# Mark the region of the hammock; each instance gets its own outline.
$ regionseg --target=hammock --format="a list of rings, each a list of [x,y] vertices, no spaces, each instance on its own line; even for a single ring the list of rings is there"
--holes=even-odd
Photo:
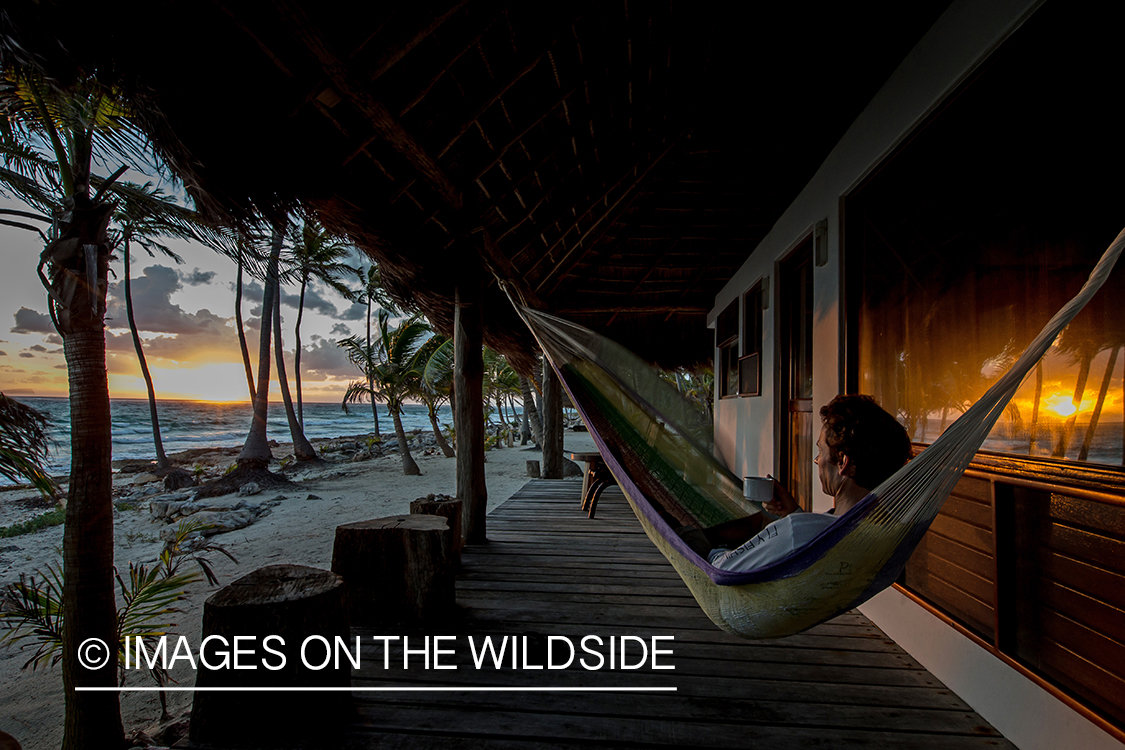
[[[743,498],[742,481],[714,458],[708,436],[711,425],[674,388],[631,352],[594,332],[560,318],[516,304],[571,397],[605,461],[651,541],[666,556],[709,618],[723,630],[752,639],[794,635],[859,605],[892,584],[1024,378],[1104,282],[1125,245],[1124,229],[1109,247],[1078,294],[1055,315],[1009,370],[932,444],[809,543],[777,561],[752,571],[732,572],[715,568],[691,549],[661,515],[662,510],[683,522],[707,527],[760,512],[761,506]]]

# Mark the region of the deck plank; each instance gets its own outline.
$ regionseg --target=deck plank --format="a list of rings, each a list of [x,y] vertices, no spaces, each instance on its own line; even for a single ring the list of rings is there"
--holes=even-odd
[[[843,745],[928,749],[1014,747],[860,613],[852,611],[797,636],[779,640],[751,641],[724,634],[705,618],[667,561],[651,546],[617,487],[603,494],[595,520],[580,511],[579,482],[535,479],[488,515],[488,543],[466,547],[457,585],[458,610],[443,622],[423,627],[352,628],[362,643],[363,668],[352,673],[357,716],[340,746],[351,747],[536,749],[572,745],[630,747],[836,747]],[[583,669],[576,661],[566,669],[512,669],[508,651],[501,667],[476,668],[472,651],[486,636],[518,645],[528,636],[527,666],[544,663],[546,636],[565,636],[577,646],[587,634],[603,638],[674,636],[659,645],[673,652],[662,660],[676,669]],[[422,668],[423,656],[416,653],[427,636],[447,636],[441,670]],[[409,637],[408,669],[403,669],[403,642],[374,640],[392,634]],[[675,687],[675,692],[639,692],[638,687]],[[534,692],[525,688],[563,688],[568,691]]]

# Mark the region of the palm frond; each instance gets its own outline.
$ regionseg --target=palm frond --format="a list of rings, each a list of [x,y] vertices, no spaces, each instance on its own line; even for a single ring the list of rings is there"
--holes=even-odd
[[[12,481],[26,480],[42,493],[49,496],[53,495],[57,488],[42,468],[49,452],[50,442],[47,431],[50,423],[48,416],[0,393],[0,474]]]

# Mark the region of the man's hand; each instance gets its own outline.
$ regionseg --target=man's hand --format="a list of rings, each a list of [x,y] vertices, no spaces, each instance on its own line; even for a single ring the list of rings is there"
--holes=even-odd
[[[782,517],[786,516],[799,509],[799,505],[785,486],[772,477],[767,477],[773,480],[774,490],[774,500],[763,504],[765,509],[771,514]]]

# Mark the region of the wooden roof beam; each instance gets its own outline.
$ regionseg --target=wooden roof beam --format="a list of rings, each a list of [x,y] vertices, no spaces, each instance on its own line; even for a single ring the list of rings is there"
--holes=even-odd
[[[393,39],[380,40],[378,55],[370,65],[367,75],[368,82],[374,82],[434,32],[447,20],[467,4],[467,0],[454,0],[454,2],[442,2],[422,6],[418,13],[396,30],[397,34]],[[373,36],[367,38],[350,56],[353,60],[363,53],[364,48],[380,33],[376,32]]]
[[[511,79],[501,86],[488,97],[484,101],[471,115],[458,126],[454,134],[438,152],[438,158],[443,157],[481,116],[517,83],[532,71],[542,60],[546,54],[545,50],[522,66]]]
[[[431,186],[442,201],[452,208],[459,209],[464,205],[461,193],[430,154],[421,146],[390,111],[377,99],[368,93],[347,66],[328,46],[302,10],[286,0],[282,0],[278,5],[279,15],[291,35],[311,52],[320,63],[322,70],[342,97],[363,114],[379,136],[404,157]]]
[[[563,265],[570,256],[594,230],[601,226],[605,219],[629,196],[636,187],[679,141],[683,133],[671,140],[664,150],[650,161],[642,173],[638,175],[612,205],[608,207],[572,246],[544,277],[540,280],[535,289],[537,293],[543,286]],[[564,240],[569,232],[577,228],[578,222],[596,206],[598,202],[608,199],[609,195],[622,184],[628,175],[628,171],[618,182],[608,190],[602,198],[592,204],[582,216],[576,217],[575,224],[563,233],[560,237],[544,256],[549,255],[558,244]],[[639,161],[634,169],[643,162]],[[610,225],[606,224],[605,229]]]

